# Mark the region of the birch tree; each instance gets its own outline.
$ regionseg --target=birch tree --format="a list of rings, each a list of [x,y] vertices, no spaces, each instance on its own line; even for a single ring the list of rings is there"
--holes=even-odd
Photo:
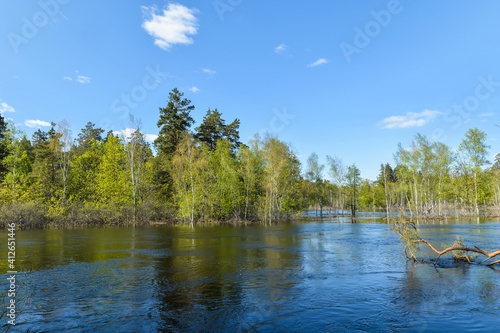
[[[479,214],[478,199],[478,175],[481,171],[481,167],[490,163],[487,159],[488,150],[490,146],[486,144],[486,133],[476,128],[467,130],[465,137],[462,141],[459,147],[459,151],[466,157],[469,167],[472,171],[474,182],[474,206],[476,214]]]
[[[145,140],[143,135],[140,130],[140,121],[136,121],[133,115],[130,115],[130,122],[131,128],[127,129],[124,135],[125,144],[125,148],[130,176],[132,192],[134,217],[134,223],[137,218],[137,194],[139,189],[144,183],[145,179],[143,169],[147,159],[149,147]]]
[[[329,174],[333,179],[338,189],[338,201],[337,210],[343,210],[342,187],[345,181],[345,177],[346,173],[345,167],[342,161],[339,157],[335,156],[336,157],[327,156],[327,161],[329,168]]]
[[[323,175],[324,165],[320,165],[318,159],[318,155],[313,152],[309,157],[307,161],[307,166],[308,168],[306,174],[306,178],[312,183],[314,183],[315,191],[315,207],[320,206],[320,216],[322,216],[322,207],[321,188]]]
[[[61,171],[63,183],[63,200],[66,201],[67,183],[68,175],[70,163],[71,155],[71,149],[73,145],[73,141],[71,136],[71,132],[70,125],[67,120],[64,119],[57,124],[56,137],[56,144],[55,149],[58,162]]]

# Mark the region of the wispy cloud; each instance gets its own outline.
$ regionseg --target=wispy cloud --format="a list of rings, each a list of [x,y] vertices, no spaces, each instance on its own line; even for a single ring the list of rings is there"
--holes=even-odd
[[[477,116],[481,117],[490,117],[495,116],[495,113],[491,112],[486,112],[488,113],[482,113]]]
[[[31,128],[35,128],[46,127],[51,126],[51,123],[45,121],[39,120],[26,120],[24,123],[24,125]]]
[[[77,77],[77,81],[82,84],[86,84],[90,83],[91,79],[91,78],[87,76],[80,75],[78,76]]]
[[[11,106],[4,102],[1,102],[0,105],[0,114],[2,114],[8,112],[15,112],[15,109]]]
[[[388,129],[397,128],[420,127],[426,125],[430,121],[435,118],[442,113],[438,111],[425,110],[419,113],[407,112],[406,115],[400,116],[391,116],[386,118],[379,123],[378,125]]]
[[[199,90],[200,89],[195,86],[192,87],[188,89],[190,90],[190,91],[194,93],[197,93]]]
[[[216,71],[211,69],[205,68],[202,69],[203,73],[205,73],[211,75],[217,74],[216,73]]]
[[[65,76],[64,75],[63,80],[71,81],[75,81],[78,82],[82,84],[88,84],[91,82],[91,78],[87,76],[81,75],[80,75],[78,70],[75,70],[76,75],[74,77],[70,76]]]
[[[142,26],[154,39],[154,44],[165,50],[167,50],[175,44],[193,44],[193,39],[188,36],[197,34],[198,25],[196,15],[199,11],[196,9],[191,9],[177,3],[170,3],[160,14],[156,6],[149,7],[143,6],[143,12],[146,17]]]
[[[288,47],[287,45],[282,43],[283,44],[281,44],[274,48],[274,52],[280,54],[278,53],[282,53],[286,51]]]
[[[307,65],[307,67],[314,67],[328,63],[328,60],[324,58],[321,58],[316,61],[312,63]]]

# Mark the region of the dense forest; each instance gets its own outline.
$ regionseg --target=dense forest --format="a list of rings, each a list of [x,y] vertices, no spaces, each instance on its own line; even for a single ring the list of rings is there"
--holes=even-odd
[[[485,133],[475,128],[467,131],[458,149],[454,150],[440,142],[434,142],[418,133],[408,147],[398,146],[394,156],[395,166],[381,165],[379,177],[374,181],[360,178],[360,172],[355,165],[345,166],[340,158],[327,156],[327,165],[321,165],[315,152],[308,159],[304,170],[290,145],[271,135],[259,137],[245,144],[239,141],[239,119],[227,124],[218,109],[208,110],[199,127],[194,127],[193,104],[174,88],[164,108],[159,108],[159,134],[151,148],[140,129],[140,122],[130,118],[130,130],[120,135],[97,128],[91,121],[73,139],[69,123],[65,120],[53,125],[47,132],[38,129],[30,139],[0,115],[0,219],[2,223],[15,220],[25,227],[54,225],[71,223],[76,225],[163,221],[201,222],[255,220],[271,221],[296,216],[305,209],[326,210],[354,214],[358,210],[398,212],[436,217],[454,211],[476,214],[491,207],[500,205],[500,154],[490,167]]]

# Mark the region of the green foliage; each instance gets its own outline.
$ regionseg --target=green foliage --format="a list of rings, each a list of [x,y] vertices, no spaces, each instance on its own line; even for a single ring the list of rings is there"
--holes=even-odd
[[[249,147],[242,145],[239,153],[240,161],[239,172],[242,182],[243,189],[242,200],[243,200],[244,212],[243,216],[245,220],[251,215],[256,215],[258,199],[262,192],[261,188],[262,188],[263,175],[264,171],[263,160],[258,145],[258,140],[254,140]]]
[[[201,205],[203,192],[199,190],[203,188],[203,179],[206,168],[206,159],[202,158],[202,149],[197,146],[192,136],[186,135],[179,144],[176,152],[172,160],[173,168],[172,176],[176,194],[174,198],[178,207],[178,216],[182,219],[186,219],[192,221],[197,217]]]
[[[330,177],[332,177],[335,184],[337,188],[337,209],[343,210],[344,205],[342,191],[342,187],[344,184],[346,171],[344,165],[342,161],[339,157],[332,157],[327,154],[327,160],[329,168],[329,173]]]
[[[63,121],[53,125],[48,132],[37,130],[30,141],[12,125],[7,126],[0,114],[0,208],[11,207],[21,213],[6,214],[12,218],[39,219],[41,225],[73,221],[77,224],[136,222],[153,220],[210,221],[261,219],[267,222],[291,217],[302,209],[317,207],[322,211],[325,205],[342,211],[348,205],[354,214],[358,208],[409,211],[413,214],[436,214],[459,207],[462,211],[479,212],[479,205],[500,205],[500,162],[486,170],[488,150],[485,133],[474,128],[467,132],[457,155],[444,143],[434,142],[418,133],[407,149],[400,144],[395,155],[396,166],[392,168],[388,163],[382,164],[377,181],[361,180],[359,169],[353,164],[346,169],[340,158],[327,156],[327,166],[320,165],[318,155],[312,153],[308,159],[303,179],[299,160],[290,145],[273,136],[252,140],[247,147],[239,142],[239,119],[227,125],[217,109],[208,110],[201,125],[191,134],[190,129],[194,122],[191,113],[195,107],[176,89],[172,89],[166,108],[160,108],[159,135],[155,142],[155,155],[137,126],[131,136],[119,138],[111,131],[103,138],[103,130],[88,122],[73,142],[68,122]],[[419,236],[407,230],[406,239]],[[33,209],[37,206],[41,207],[38,215]],[[326,180],[324,170],[331,179]]]
[[[306,179],[310,181],[310,182],[314,184],[315,203],[317,203],[320,207],[321,212],[322,210],[322,206],[324,202],[324,198],[323,193],[324,188],[323,175],[324,165],[320,165],[318,160],[318,156],[316,153],[312,153],[307,160],[307,164]]]
[[[68,192],[71,202],[94,202],[98,201],[98,178],[102,152],[101,143],[93,140],[89,144],[89,148],[85,150],[79,155],[73,158],[72,162],[72,166],[69,173],[69,179]]]
[[[464,171],[468,171],[472,172],[474,183],[474,204],[477,215],[479,213],[479,207],[480,197],[478,186],[478,180],[480,180],[478,176],[481,172],[481,166],[491,163],[487,160],[488,150],[491,146],[486,145],[486,133],[476,128],[474,128],[467,131],[464,138],[459,147],[459,150],[462,155],[463,167]]]
[[[392,183],[396,183],[397,179],[396,177],[396,173],[389,164],[389,163],[384,164],[386,165],[382,164],[381,166],[379,175],[377,179],[377,185],[381,187],[385,187],[385,184]]]
[[[351,209],[352,215],[354,216],[357,209],[359,197],[360,187],[360,172],[354,163],[353,165],[349,166],[347,172],[346,177],[349,194],[348,198]]]
[[[76,151],[75,154],[80,155],[87,151],[92,150],[92,142],[100,142],[103,140],[102,135],[104,132],[104,130],[100,128],[95,128],[95,124],[91,122],[88,122],[78,135],[77,141],[77,145],[75,147]]]
[[[488,151],[491,147],[485,143],[486,139],[486,133],[476,128],[474,128],[467,131],[464,138],[459,147],[459,151],[465,154],[468,159],[468,161],[472,167],[477,168],[490,163],[487,159]]]
[[[7,172],[7,168],[4,162],[4,161],[8,154],[8,150],[7,146],[8,144],[6,135],[7,131],[7,124],[4,119],[4,118],[0,112],[0,182],[2,181],[4,177]]]
[[[118,205],[118,207],[124,207],[125,204],[131,202],[131,186],[127,179],[126,162],[125,150],[123,144],[118,137],[109,134],[106,141],[102,144],[102,155],[97,174],[97,193],[99,202],[104,205],[112,203]]]
[[[300,209],[298,196],[299,190],[299,184],[301,180],[300,173],[300,163],[295,154],[288,145],[274,137],[266,137],[262,144],[262,153],[264,169],[263,186],[264,195],[260,199],[260,205],[259,214],[262,219],[272,221],[294,213]]]
[[[500,169],[500,154],[496,154],[495,157],[494,163],[492,167],[492,170],[499,171]]]

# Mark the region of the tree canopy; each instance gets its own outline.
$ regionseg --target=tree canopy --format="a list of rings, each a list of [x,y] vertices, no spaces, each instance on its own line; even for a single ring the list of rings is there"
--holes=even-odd
[[[29,140],[25,134],[0,116],[0,205],[34,204],[39,221],[48,221],[70,219],[87,222],[97,221],[115,223],[126,221],[175,220],[190,222],[253,219],[272,221],[293,216],[301,211],[319,208],[322,214],[324,209],[330,214],[345,214],[344,208],[349,207],[353,217],[359,209],[408,212],[412,215],[439,216],[450,210],[475,214],[492,206],[500,206],[500,171],[498,154],[493,167],[488,168],[489,147],[486,140],[486,133],[476,128],[467,131],[459,149],[455,151],[442,142],[435,142],[418,133],[407,147],[399,143],[394,158],[394,167],[387,163],[381,164],[378,178],[373,181],[362,178],[355,163],[346,168],[340,157],[326,156],[326,169],[316,152],[310,155],[303,170],[298,157],[290,145],[269,134],[262,139],[258,136],[245,145],[239,141],[239,118],[227,125],[218,109],[208,109],[200,125],[192,131],[194,106],[176,89],[172,89],[166,108],[161,108],[158,122],[159,132],[154,153],[140,129],[140,122],[131,121],[132,132],[119,136],[96,127],[94,123],[88,121],[73,141],[70,124],[63,120],[44,131],[37,129]]]

